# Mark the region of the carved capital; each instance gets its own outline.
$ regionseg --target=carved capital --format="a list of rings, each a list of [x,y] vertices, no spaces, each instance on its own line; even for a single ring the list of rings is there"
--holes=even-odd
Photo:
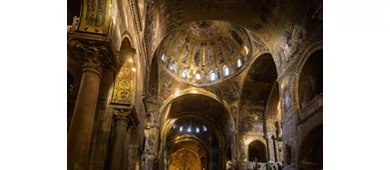
[[[69,46],[72,51],[76,53],[81,53],[80,57],[81,61],[83,61],[84,65],[84,69],[89,70],[93,70],[100,74],[104,71],[107,70],[113,70],[114,64],[114,63],[111,56],[110,57],[109,51],[106,46],[93,42],[92,41],[87,43],[76,40],[73,40],[69,42]]]
[[[115,107],[114,112],[113,114],[115,119],[118,120],[124,120],[128,121],[130,116],[130,111],[131,113],[130,109],[122,109],[116,108]]]

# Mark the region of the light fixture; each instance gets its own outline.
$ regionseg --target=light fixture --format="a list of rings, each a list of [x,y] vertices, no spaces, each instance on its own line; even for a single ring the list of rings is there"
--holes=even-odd
[[[180,126],[179,131],[182,132],[183,128],[184,127]]]
[[[192,92],[190,93],[196,94],[198,92],[196,91],[198,90],[194,89],[190,91]]]
[[[130,57],[128,61],[131,63],[133,63],[134,62],[132,57]]]
[[[136,68],[134,66],[132,69],[133,72],[136,72]]]
[[[196,129],[196,133],[200,133],[200,130],[198,126]]]
[[[207,128],[204,124],[203,126],[203,131],[206,132],[207,130]]]
[[[187,132],[191,132],[191,127],[188,127]]]

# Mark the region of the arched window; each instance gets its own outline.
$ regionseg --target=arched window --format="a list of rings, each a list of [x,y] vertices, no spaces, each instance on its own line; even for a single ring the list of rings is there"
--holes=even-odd
[[[228,76],[229,74],[229,69],[225,64],[223,67],[223,74],[224,76]]]
[[[200,72],[198,70],[195,76],[196,80],[200,80],[201,78]]]
[[[213,81],[216,79],[216,75],[214,71],[212,70],[210,73],[210,80]]]
[[[321,94],[323,89],[323,52],[322,50],[318,50],[312,54],[311,55],[306,61],[301,71],[301,73],[299,77],[299,81],[298,94],[300,106],[301,108],[305,107],[308,103],[316,97],[316,96]]]
[[[175,70],[176,66],[176,61],[173,61],[170,66],[170,70],[173,71]]]
[[[253,161],[262,162],[267,162],[267,157],[266,148],[265,144],[257,140],[255,140],[250,143],[248,147],[248,153],[249,161],[255,162]]]
[[[240,68],[242,64],[242,62],[240,58],[238,58],[237,61],[237,68]]]
[[[196,133],[200,133],[200,128],[198,127],[196,127]]]
[[[318,125],[310,131],[310,132],[303,141],[300,146],[298,159],[299,163],[299,166],[308,166],[307,162],[310,162],[308,169],[322,169],[323,167],[323,127],[322,125]]]
[[[164,61],[165,63],[166,59],[166,55],[167,54],[163,53],[161,58],[163,62]]]
[[[186,78],[187,76],[187,68],[184,68],[182,72],[182,78]]]

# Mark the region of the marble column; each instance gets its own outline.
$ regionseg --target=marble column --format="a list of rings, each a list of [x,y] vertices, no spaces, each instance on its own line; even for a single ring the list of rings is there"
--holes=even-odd
[[[124,153],[125,139],[127,131],[127,128],[129,124],[130,109],[119,109],[115,108],[114,110],[115,126],[113,144],[113,148],[111,158],[110,170],[121,170],[123,151]]]
[[[128,169],[130,170],[134,170],[136,169],[137,163],[139,156],[139,149],[138,145],[129,145],[129,162]]]
[[[98,96],[102,70],[103,65],[100,60],[102,53],[100,53],[98,49],[94,48],[90,48],[93,49],[85,51],[84,62],[84,68],[81,82],[80,84],[71,124],[68,135],[67,146],[67,168],[73,170],[83,170],[88,169],[88,165],[89,151],[91,138],[95,115],[95,111],[97,103]]]
[[[269,135],[265,138],[267,138],[268,148],[268,160],[274,162],[275,162],[274,143],[272,135]]]

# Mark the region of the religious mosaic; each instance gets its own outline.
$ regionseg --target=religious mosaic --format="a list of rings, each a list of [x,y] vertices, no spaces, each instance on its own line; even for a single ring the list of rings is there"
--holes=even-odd
[[[108,33],[109,25],[109,21],[111,0],[83,0],[83,10],[82,18],[80,22],[80,31],[96,33],[102,34],[106,34]]]
[[[129,62],[125,62],[123,66],[122,66],[115,79],[112,101],[113,103],[126,104],[131,104],[133,95],[133,87],[134,79],[133,81],[134,73],[134,72],[130,70],[135,66],[133,64]]]
[[[198,155],[194,152],[187,149],[182,149],[176,152],[175,152],[171,158],[171,163],[169,169],[170,170],[201,170],[201,161]]]
[[[164,39],[156,53],[161,66],[168,74],[176,80],[197,87],[203,87],[216,84],[223,81],[231,78],[235,76],[247,66],[251,58],[252,50],[249,36],[244,28],[222,21],[197,21],[182,25]]]

